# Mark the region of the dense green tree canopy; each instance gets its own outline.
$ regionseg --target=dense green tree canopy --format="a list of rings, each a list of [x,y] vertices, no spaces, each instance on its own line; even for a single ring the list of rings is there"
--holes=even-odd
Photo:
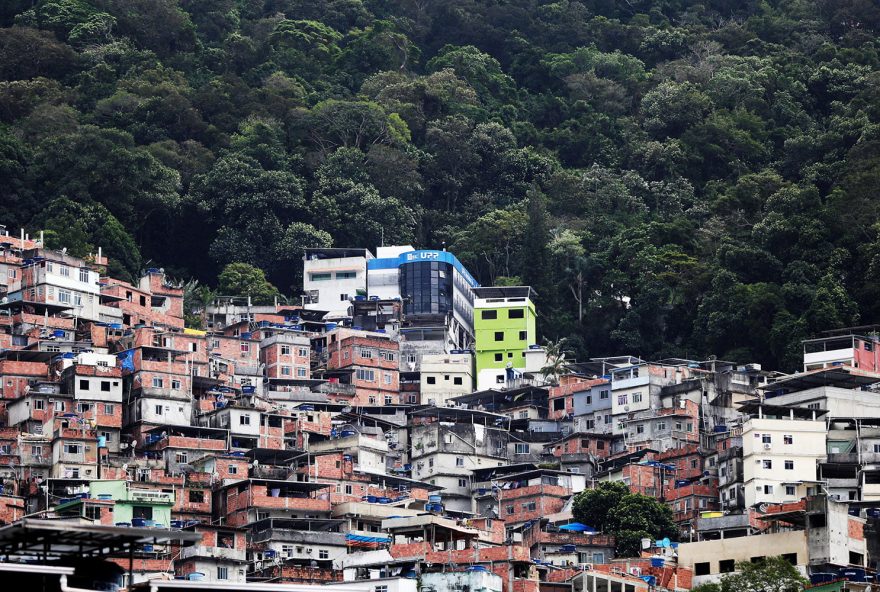
[[[0,223],[50,231],[51,241],[79,251],[102,247],[117,261],[113,270],[129,278],[146,259],[212,287],[225,264],[245,262],[261,270],[283,293],[294,296],[301,286],[300,252],[307,246],[369,247],[401,241],[435,249],[446,243],[482,283],[531,282],[538,292],[542,337],[566,341],[578,357],[627,353],[650,357],[724,358],[794,371],[800,339],[843,325],[877,322],[880,309],[880,207],[874,193],[880,179],[880,10],[868,1],[782,0],[735,2],[536,0],[416,2],[405,0],[6,0],[0,11]]]
[[[628,486],[622,482],[601,482],[596,488],[585,490],[575,497],[572,510],[576,520],[615,537],[617,554],[621,556],[638,556],[643,538],[654,540],[665,537],[675,537],[678,531],[674,522],[671,508],[658,500],[638,493],[631,493]]]

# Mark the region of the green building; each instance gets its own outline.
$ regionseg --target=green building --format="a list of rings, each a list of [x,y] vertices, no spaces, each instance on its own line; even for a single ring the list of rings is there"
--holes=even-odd
[[[89,494],[61,501],[55,510],[58,515],[67,517],[78,516],[106,523],[126,523],[140,525],[169,527],[171,520],[171,513],[174,502],[173,494],[169,492],[135,488],[133,483],[122,480],[96,480],[89,482]],[[112,513],[112,521],[108,514]]]
[[[503,388],[527,369],[529,346],[536,344],[536,312],[533,299],[536,293],[528,286],[511,287],[474,287],[474,310],[475,360],[477,390]]]

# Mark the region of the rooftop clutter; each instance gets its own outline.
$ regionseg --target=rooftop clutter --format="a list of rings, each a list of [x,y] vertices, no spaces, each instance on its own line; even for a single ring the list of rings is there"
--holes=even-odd
[[[108,278],[102,253],[84,260],[42,248],[39,242],[6,236],[0,272],[0,466],[0,550],[11,550],[8,561],[30,559],[37,550],[19,546],[26,533],[69,524],[86,541],[118,540],[106,559],[118,567],[108,578],[128,586],[164,578],[255,587],[271,582],[344,586],[367,581],[365,592],[414,591],[416,579],[429,588],[471,585],[498,592],[555,591],[562,583],[581,590],[679,590],[723,577],[742,562],[781,554],[812,580],[873,581],[880,500],[880,411],[875,336],[871,327],[805,342],[803,372],[789,376],[719,360],[644,360],[627,355],[561,363],[552,347],[538,346],[535,295],[530,287],[480,287],[452,253],[405,248],[305,250],[304,297],[300,304],[251,305],[246,299],[221,298],[201,311],[206,330],[186,328],[182,289],[158,269],[148,269],[136,285]],[[669,539],[645,539],[634,552],[612,532],[580,518],[574,499],[606,482],[617,482],[668,507],[677,533]],[[61,543],[42,557],[70,552]]]

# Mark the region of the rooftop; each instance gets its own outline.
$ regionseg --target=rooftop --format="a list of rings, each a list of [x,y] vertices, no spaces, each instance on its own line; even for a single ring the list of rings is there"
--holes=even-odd
[[[496,287],[474,287],[473,290],[476,298],[483,299],[508,298],[525,298],[534,299],[537,294],[530,286],[500,286]]]

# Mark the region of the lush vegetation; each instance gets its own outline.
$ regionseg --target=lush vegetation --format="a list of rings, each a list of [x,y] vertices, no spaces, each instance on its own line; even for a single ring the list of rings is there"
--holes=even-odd
[[[601,482],[595,488],[585,490],[575,497],[572,509],[575,520],[592,527],[598,531],[615,536],[617,555],[626,557],[639,556],[641,549],[641,540],[647,538],[653,541],[666,537],[677,538],[678,530],[673,520],[673,514],[670,507],[657,499],[637,493],[630,492],[629,487],[624,482]]]
[[[258,266],[281,292],[293,296],[299,286],[301,248],[309,245],[366,246],[410,242],[425,248],[451,247],[483,283],[530,282],[540,295],[541,329],[551,339],[566,338],[579,355],[718,356],[788,369],[797,367],[799,340],[822,330],[877,319],[880,306],[880,201],[873,197],[880,180],[879,7],[869,0],[557,0],[4,0],[0,13],[0,223],[47,229],[50,243],[83,255],[100,244],[115,262],[111,273],[131,276],[150,261],[178,276],[213,285],[222,267],[236,261]]]

